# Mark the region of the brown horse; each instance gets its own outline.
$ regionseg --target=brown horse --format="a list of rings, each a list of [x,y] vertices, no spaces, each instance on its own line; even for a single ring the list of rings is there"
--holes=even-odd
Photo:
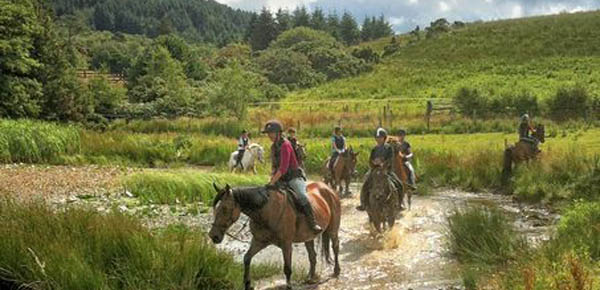
[[[508,181],[512,172],[513,163],[517,164],[521,162],[530,160],[536,158],[538,154],[530,143],[521,139],[519,142],[512,146],[504,145],[507,147],[504,152],[504,161],[503,167],[502,180],[504,184]],[[545,143],[545,128],[543,124],[538,124],[533,135],[533,137],[541,143]]]
[[[214,199],[213,206],[215,219],[211,228],[209,235],[214,243],[222,242],[224,235],[229,227],[238,219],[242,212],[250,218],[250,229],[253,237],[249,248],[244,257],[244,280],[245,289],[251,289],[250,272],[250,266],[253,256],[269,245],[275,245],[282,250],[284,262],[284,271],[286,278],[287,288],[291,289],[292,243],[304,242],[308,253],[310,265],[309,278],[315,280],[316,253],[314,246],[314,241],[318,234],[313,232],[308,226],[304,215],[298,214],[286,195],[276,190],[267,190],[263,187],[247,188],[232,188],[228,185],[222,190],[213,184],[218,194]],[[322,243],[322,253],[328,263],[331,263],[329,246],[331,241],[335,259],[334,275],[338,276],[340,272],[338,259],[339,249],[339,240],[338,235],[341,217],[341,205],[337,194],[322,182],[314,182],[307,185],[307,193],[318,225],[325,230],[321,233]]]
[[[408,185],[409,175],[410,173],[404,164],[404,156],[400,149],[400,143],[397,139],[390,137],[387,142],[391,144],[393,151],[394,156],[392,162],[392,169],[401,181],[403,185],[401,189],[400,201],[404,206],[404,198],[406,195],[408,205],[408,209],[410,210],[412,201],[412,190]]]
[[[367,211],[370,223],[372,223],[378,233],[382,233],[382,228],[385,229],[387,224],[387,228],[392,228],[395,222],[396,217],[399,211],[399,197],[395,190],[385,167],[380,164],[372,169],[371,176],[372,179],[369,190],[369,201]]]
[[[349,187],[349,185],[353,177],[355,177],[356,173],[357,156],[359,155],[359,152],[354,152],[351,146],[348,150],[338,156],[337,160],[334,165],[333,172],[330,171],[328,166],[331,158],[327,159],[323,168],[322,173],[324,177],[324,182],[328,184],[342,196],[346,196],[351,194]],[[342,182],[346,183],[344,188]]]

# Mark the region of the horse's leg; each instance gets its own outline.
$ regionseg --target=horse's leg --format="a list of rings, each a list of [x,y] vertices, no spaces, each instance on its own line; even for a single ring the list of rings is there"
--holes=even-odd
[[[351,192],[349,188],[350,182],[351,184],[351,180],[352,179],[348,178],[345,180],[346,188],[346,194],[349,195],[351,194]]]
[[[288,289],[292,289],[291,285],[292,263],[292,252],[293,250],[291,241],[289,242],[285,242],[282,248],[283,255],[284,261],[284,273],[286,277],[286,288]]]
[[[244,256],[244,284],[245,290],[249,290],[252,289],[251,285],[250,274],[250,267],[252,258],[259,252],[267,246],[267,244],[263,242],[257,240],[253,238],[251,241],[251,243],[250,247]]]
[[[310,261],[309,279],[309,283],[313,283],[317,282],[315,274],[316,262],[316,252],[314,246],[314,240],[310,240],[312,241],[305,242],[305,245],[308,253],[309,263]]]
[[[330,235],[331,235],[332,244],[334,255],[334,259],[335,263],[334,268],[334,277],[338,277],[340,273],[339,258],[338,260],[339,252],[339,240],[338,231],[334,232],[332,231]]]

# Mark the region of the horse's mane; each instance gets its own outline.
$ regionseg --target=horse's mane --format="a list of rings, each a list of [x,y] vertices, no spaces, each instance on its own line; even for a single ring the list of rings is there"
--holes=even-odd
[[[262,148],[262,146],[257,143],[254,143],[250,144],[248,148],[250,148],[250,149],[258,147],[258,148]]]
[[[250,210],[252,211],[261,209],[268,201],[268,193],[265,187],[259,186],[261,187],[245,187],[237,188],[233,189],[233,195],[235,200],[240,206],[244,210]]]

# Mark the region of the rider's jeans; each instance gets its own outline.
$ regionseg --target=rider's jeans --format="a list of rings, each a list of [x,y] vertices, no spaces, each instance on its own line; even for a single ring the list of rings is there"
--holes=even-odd
[[[288,182],[289,186],[297,193],[297,197],[299,201],[303,206],[309,204],[309,202],[306,191],[306,183],[304,179],[300,177],[292,179]]]

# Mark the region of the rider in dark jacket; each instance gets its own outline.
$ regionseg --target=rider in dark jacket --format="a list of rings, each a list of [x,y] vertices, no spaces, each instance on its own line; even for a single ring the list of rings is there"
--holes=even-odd
[[[299,166],[295,153],[289,140],[282,136],[283,126],[279,121],[273,120],[266,123],[264,128],[263,133],[267,133],[273,143],[271,147],[272,173],[269,186],[273,186],[279,182],[285,183],[294,190],[298,197],[302,212],[305,214],[309,226],[313,231],[318,232],[322,231],[321,227],[317,224],[306,191],[306,179],[302,170]]]
[[[341,126],[336,126],[334,129],[334,134],[331,139],[332,145],[332,153],[329,164],[329,168],[331,172],[333,172],[333,168],[338,156],[346,151],[346,140],[344,136],[342,134],[342,130]]]
[[[375,137],[377,144],[372,150],[370,155],[369,164],[371,170],[367,173],[367,177],[361,189],[360,200],[360,205],[356,208],[361,211],[365,210],[368,205],[369,195],[369,190],[372,180],[372,170],[376,165],[377,161],[383,162],[383,166],[387,169],[388,176],[394,185],[396,191],[402,190],[402,183],[392,170],[393,149],[390,144],[386,143],[387,136],[387,131],[382,128],[378,128],[376,132]]]
[[[408,180],[408,184],[414,191],[416,188],[416,175],[413,167],[411,162],[414,156],[409,142],[405,140],[406,135],[406,131],[401,128],[398,132],[398,136],[400,145],[399,151],[403,154],[403,164],[409,172]]]
[[[532,127],[530,123],[530,118],[528,114],[524,114],[521,118],[521,122],[519,126],[519,139],[520,141],[524,141],[529,143],[532,145],[532,149],[537,152],[541,152],[540,151],[538,147],[540,141],[531,134],[535,134],[535,131]]]
[[[299,156],[298,152],[300,144],[296,136],[296,130],[294,127],[290,127],[287,132],[288,132],[288,134],[287,138],[290,142],[291,143],[295,153],[298,160],[299,165],[303,168],[303,161],[301,157],[302,156]]]

